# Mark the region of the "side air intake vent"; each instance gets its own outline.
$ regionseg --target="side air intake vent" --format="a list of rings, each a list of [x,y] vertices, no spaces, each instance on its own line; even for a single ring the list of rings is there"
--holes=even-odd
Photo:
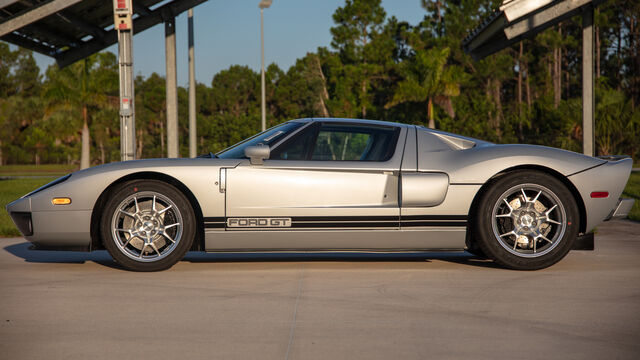
[[[438,136],[442,140],[453,148],[459,150],[463,150],[473,148],[476,144],[475,142],[470,140],[458,137],[446,135],[441,133],[433,132],[433,135]]]

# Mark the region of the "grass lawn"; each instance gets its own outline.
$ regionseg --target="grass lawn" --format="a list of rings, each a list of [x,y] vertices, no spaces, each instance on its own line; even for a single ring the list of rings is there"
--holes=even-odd
[[[623,192],[623,197],[628,197],[635,198],[636,200],[631,212],[628,218],[636,221],[640,221],[640,172],[632,172],[629,180]]]
[[[0,166],[0,177],[7,176],[61,176],[74,171],[78,170],[77,165],[59,164],[48,164],[44,165],[8,165]]]
[[[22,179],[0,180],[0,203],[1,207],[0,212],[0,237],[6,237],[21,236],[21,235],[13,223],[5,207],[8,203],[55,179],[55,175],[54,177],[42,178],[41,177],[30,179]]]

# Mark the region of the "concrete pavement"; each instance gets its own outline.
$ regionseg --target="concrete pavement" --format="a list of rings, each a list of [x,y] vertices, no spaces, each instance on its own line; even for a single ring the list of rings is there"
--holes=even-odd
[[[23,238],[0,239],[0,353],[4,359],[213,359],[380,359],[469,358],[478,359],[515,358],[534,359],[636,358],[640,357],[640,223],[617,221],[600,225],[594,252],[573,251],[560,263],[548,269],[532,272],[507,271],[465,253],[377,254],[188,254],[186,259],[167,271],[155,273],[133,273],[117,268],[107,253],[31,252]]]

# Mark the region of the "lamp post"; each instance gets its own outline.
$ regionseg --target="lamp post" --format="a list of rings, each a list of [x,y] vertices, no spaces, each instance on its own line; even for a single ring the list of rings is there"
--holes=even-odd
[[[265,88],[265,78],[264,55],[264,31],[263,10],[270,7],[272,3],[272,0],[262,0],[259,4],[261,21],[261,110],[262,114],[261,119],[261,123],[262,131],[266,131],[266,111]]]

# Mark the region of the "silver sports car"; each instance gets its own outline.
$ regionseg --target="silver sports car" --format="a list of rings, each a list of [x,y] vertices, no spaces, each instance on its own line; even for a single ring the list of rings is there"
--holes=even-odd
[[[376,121],[335,119],[302,119],[285,122],[220,152],[194,159],[150,159],[107,164],[65,175],[6,206],[17,227],[36,249],[91,250],[106,249],[123,268],[145,272],[169,268],[190,251],[230,252],[299,251],[385,251],[466,250],[512,269],[541,269],[561,260],[572,249],[593,249],[593,228],[601,222],[627,215],[634,201],[619,198],[631,172],[632,159],[619,157],[596,158],[554,148],[526,145],[500,145],[412,125]]]

